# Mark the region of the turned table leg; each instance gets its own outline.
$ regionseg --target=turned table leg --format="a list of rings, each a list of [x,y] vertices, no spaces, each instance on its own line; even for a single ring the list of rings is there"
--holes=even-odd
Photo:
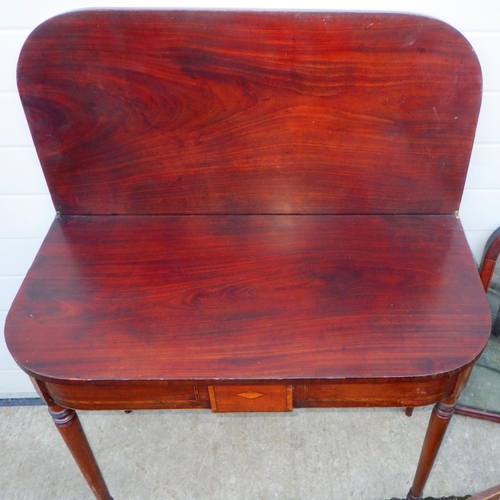
[[[406,500],[421,500],[424,488],[430,473],[441,444],[454,411],[456,403],[453,399],[453,402],[449,404],[442,402],[437,403],[433,409],[431,415],[423,445],[413,484],[407,496]]]
[[[467,383],[474,364],[469,364],[460,374],[457,379],[452,394],[444,400],[436,404],[432,411],[421,452],[419,461],[414,479],[413,484],[405,500],[422,500],[423,491],[438,452],[455,409],[457,400],[460,394]]]
[[[75,411],[55,405],[49,405],[49,411],[57,428],[73,456],[91,489],[98,500],[112,500],[94,456],[80,423],[79,419]]]

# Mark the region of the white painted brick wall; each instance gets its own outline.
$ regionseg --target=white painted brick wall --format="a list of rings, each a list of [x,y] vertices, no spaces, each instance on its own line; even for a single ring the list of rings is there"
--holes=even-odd
[[[3,335],[3,327],[7,311],[55,214],[37,159],[17,94],[15,82],[16,62],[22,44],[29,32],[41,22],[58,13],[81,8],[129,7],[144,8],[237,8],[291,10],[356,10],[406,12],[418,13],[442,19],[460,30],[474,46],[482,65],[484,81],[483,105],[470,168],[460,212],[470,246],[478,261],[487,238],[500,222],[500,1],[496,0],[342,0],[173,0],[166,1],[113,0],[18,0],[0,2],[0,329],[0,397],[34,396],[34,392],[27,376],[19,370],[7,352]]]

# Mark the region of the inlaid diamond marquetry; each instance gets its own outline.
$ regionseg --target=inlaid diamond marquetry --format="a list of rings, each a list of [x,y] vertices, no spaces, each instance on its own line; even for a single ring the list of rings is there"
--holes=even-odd
[[[249,399],[253,399],[258,398],[262,396],[265,396],[265,394],[253,391],[247,391],[249,392],[245,392],[237,394],[237,396],[238,396]]]

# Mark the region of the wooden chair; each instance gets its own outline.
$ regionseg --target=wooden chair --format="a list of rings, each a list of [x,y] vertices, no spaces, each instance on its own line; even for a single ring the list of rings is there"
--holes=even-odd
[[[493,487],[469,497],[469,499],[467,500],[500,500],[500,485],[497,485]]]
[[[498,258],[500,254],[500,227],[491,234],[486,244],[485,248],[479,269],[479,273],[485,293],[488,292]],[[500,423],[500,413],[461,405],[457,405],[456,409],[456,413],[466,416],[492,421]],[[495,334],[500,318],[500,314],[498,314],[492,328],[492,334]]]
[[[18,69],[19,92],[57,215],[9,313],[6,324],[6,342],[17,363],[29,374],[95,495],[100,500],[111,498],[74,410],[207,408],[215,412],[288,411],[298,407],[408,407],[435,404],[408,500],[419,500],[461,391],[490,334],[490,314],[458,215],[481,99],[481,74],[473,49],[457,31],[440,21],[412,15],[360,13],[141,11],[82,11],[55,17],[34,30],[23,48]]]

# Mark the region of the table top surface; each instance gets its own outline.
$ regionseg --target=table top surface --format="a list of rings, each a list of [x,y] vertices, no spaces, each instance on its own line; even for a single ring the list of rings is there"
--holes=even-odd
[[[481,100],[481,74],[475,51],[461,34],[441,21],[405,14],[361,13],[141,11],[98,11],[68,13],[45,22],[30,35],[21,53],[18,70],[20,96],[56,210],[64,215],[235,214],[452,214],[459,209]]]
[[[485,297],[459,220],[454,216],[460,202],[481,101],[481,74],[476,55],[467,40],[449,25],[422,16],[368,13],[121,11],[95,11],[68,13],[45,22],[28,37],[17,65],[20,96],[56,210],[61,214],[54,223],[8,315],[5,340],[21,368],[41,380],[156,380],[317,381],[438,375],[463,368],[479,355],[488,337],[490,319]]]
[[[313,380],[427,376],[449,372],[470,363],[481,352],[489,335],[490,317],[484,294],[459,220],[452,216],[334,216],[260,215],[254,216],[65,216],[55,220],[7,318],[6,337],[11,352],[22,368],[38,378],[49,380],[117,380],[121,379],[186,380]]]

